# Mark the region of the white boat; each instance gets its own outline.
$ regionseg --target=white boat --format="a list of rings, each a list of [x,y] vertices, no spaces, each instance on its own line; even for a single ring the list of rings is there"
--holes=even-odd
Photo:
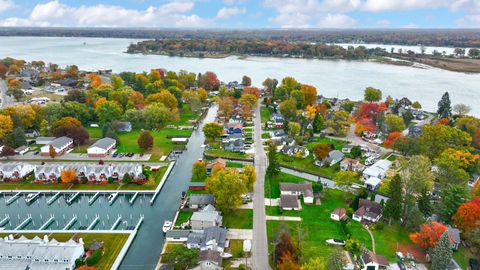
[[[162,229],[164,233],[165,233],[170,230],[171,230],[173,224],[172,221],[166,220],[163,225],[163,228]]]
[[[334,239],[330,239],[326,240],[326,242],[327,244],[336,245],[344,246],[345,245],[345,241],[344,240]]]
[[[233,257],[233,255],[229,253],[223,252],[222,254],[221,252],[221,256],[223,259],[227,259]]]

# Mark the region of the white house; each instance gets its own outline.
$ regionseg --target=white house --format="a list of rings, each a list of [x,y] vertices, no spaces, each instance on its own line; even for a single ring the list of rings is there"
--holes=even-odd
[[[112,152],[115,148],[116,144],[116,140],[111,138],[106,137],[96,141],[96,142],[87,149],[87,153],[89,157],[105,157],[110,154],[112,153]]]
[[[207,250],[205,251],[201,251],[199,252],[198,261],[199,265],[194,268],[191,269],[193,270],[221,270],[223,269],[222,265],[223,259],[220,252],[211,250]]]
[[[298,197],[303,196],[304,203],[309,204],[313,204],[314,198],[313,190],[312,185],[310,182],[306,182],[302,183],[280,183],[280,187],[281,195],[294,195]]]
[[[191,222],[191,226],[193,231],[202,231],[207,228],[217,226],[221,226],[222,224],[222,219],[223,219],[220,213],[221,212],[216,211],[215,207],[209,204],[201,210],[193,213],[190,220]]]
[[[363,266],[362,270],[384,270],[388,269],[389,265],[389,264],[386,258],[380,255],[378,255],[366,249],[364,249],[361,255],[361,259],[363,263],[364,268]]]
[[[33,172],[34,168],[34,166],[30,164],[26,163],[0,163],[0,182],[4,182],[11,181],[9,182],[19,181],[23,179],[24,177]]]
[[[49,143],[41,147],[41,153],[39,153],[43,156],[49,156],[50,146],[54,146],[53,147],[57,156],[61,155],[65,153],[71,148],[73,147],[73,139],[70,138],[65,136],[63,136],[55,139]]]
[[[171,242],[187,242],[190,231],[186,230],[168,230],[165,235],[166,241]]]
[[[81,238],[78,243],[71,239],[66,242],[59,242],[54,239],[49,240],[46,234],[42,240],[37,236],[31,239],[22,236],[16,240],[11,234],[7,237],[0,239],[0,264],[2,269],[46,269],[69,270],[75,269],[75,260],[81,257],[84,253],[84,244]]]
[[[371,166],[365,169],[363,172],[364,179],[368,179],[372,177],[375,177],[381,180],[385,178],[387,172],[390,168],[392,164],[392,162],[388,160],[384,159],[380,160],[379,160]]]
[[[341,170],[357,172],[362,172],[365,168],[365,166],[364,165],[360,163],[360,161],[356,159],[346,158],[340,162],[340,168]]]
[[[364,220],[370,222],[378,222],[382,216],[383,211],[383,207],[378,203],[364,199],[360,199],[358,208],[354,213],[352,216],[352,219],[361,222]]]
[[[297,195],[288,195],[282,194],[280,200],[280,205],[283,211],[284,210],[288,211],[291,210],[297,210],[295,211],[301,210],[301,204],[299,199]]]
[[[192,249],[208,250],[212,250],[220,252],[224,252],[225,247],[226,243],[226,238],[228,230],[224,228],[220,227],[211,227],[206,229],[201,233],[195,232],[191,232],[188,237],[187,244],[187,248]]]
[[[15,154],[19,155],[23,155],[29,151],[31,149],[27,146],[21,146],[15,149]]]
[[[372,191],[377,189],[380,185],[382,180],[376,177],[371,177],[367,179],[366,178],[364,185],[365,188]]]
[[[347,218],[346,212],[345,208],[337,208],[331,213],[330,217],[332,220],[339,221]]]

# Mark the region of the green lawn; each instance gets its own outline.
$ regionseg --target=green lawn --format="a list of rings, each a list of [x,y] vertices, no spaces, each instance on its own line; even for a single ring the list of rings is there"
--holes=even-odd
[[[182,126],[189,126],[193,125],[188,121],[190,120],[194,120],[198,119],[199,116],[200,115],[190,110],[190,108],[188,104],[183,104],[182,108],[180,111],[179,117],[179,121],[177,121],[169,123],[170,124]]]
[[[291,167],[296,169],[300,169],[305,171],[323,176],[329,178],[333,178],[335,174],[339,171],[340,166],[341,165],[337,164],[331,167],[323,167],[315,165],[314,162],[315,160],[312,154],[305,158],[301,159],[295,157],[291,157],[285,154],[279,153],[278,155],[279,159],[279,163],[283,166]]]
[[[229,243],[230,244],[229,249],[229,253],[233,255],[233,258],[240,258],[244,257],[243,246],[243,240],[233,239],[231,239]]]
[[[67,241],[73,237],[77,238],[82,238],[84,242],[84,247],[87,248],[95,240],[100,242],[104,242],[104,253],[102,257],[97,265],[95,265],[96,269],[111,269],[113,264],[128,238],[129,234],[114,234],[80,233],[76,234],[66,233],[60,234],[49,234],[49,239],[53,238],[57,240],[62,242]],[[32,238],[36,236],[43,238],[44,234],[21,234],[28,238]],[[0,234],[3,238],[6,234]]]
[[[334,238],[347,240],[347,237],[342,230],[339,222],[331,221],[330,214],[335,208],[342,207],[346,207],[345,199],[348,195],[341,191],[336,190],[326,189],[324,191],[321,205],[304,205],[302,211],[285,211],[282,215],[289,216],[297,216],[303,218],[302,222],[297,222],[291,221],[287,222],[277,221],[267,221],[267,231],[269,243],[274,243],[276,234],[280,228],[287,228],[296,240],[299,235],[302,240],[300,246],[302,258],[302,262],[307,261],[311,258],[318,257],[326,260],[335,247],[326,245],[325,240]],[[354,221],[350,221],[347,226],[352,238],[360,240],[367,248],[371,249],[371,240],[368,233],[359,222]],[[266,207],[267,214],[272,215],[281,215],[278,207]],[[272,251],[272,244],[268,244],[270,252]]]
[[[100,184],[65,184],[61,183],[55,184],[44,184],[34,183],[30,180],[26,180],[19,182],[0,182],[0,190],[119,190],[117,189],[126,190],[153,190],[157,187],[166,171],[168,167],[166,166],[160,168],[159,172],[153,172],[150,174],[149,181],[143,185],[135,183],[131,183],[121,186],[117,183],[111,183],[99,185]]]
[[[226,151],[221,149],[212,149],[214,150],[209,150],[205,151],[205,154],[210,155],[217,157],[229,158],[248,159],[249,159],[249,155],[242,153]]]
[[[266,178],[265,180],[264,189],[265,193],[265,197],[270,198],[279,198],[280,196],[280,182],[298,183],[302,182],[306,182],[308,180],[295,176],[286,173],[280,172],[278,176],[273,178]]]
[[[245,166],[241,163],[228,161],[226,163],[226,167],[237,168],[242,168]]]
[[[269,121],[270,117],[270,112],[268,108],[266,107],[261,107],[261,122],[264,123],[268,121]]]
[[[404,228],[396,224],[391,226],[384,226],[384,228],[380,230],[373,230],[373,234],[375,238],[376,244],[376,252],[386,257],[390,261],[396,261],[395,253],[397,250],[397,245],[408,245],[413,244],[408,237],[408,232]]]
[[[253,227],[253,210],[251,209],[237,209],[230,213],[223,213],[223,225],[228,228],[239,229],[252,229]]]
[[[92,127],[87,127],[84,129],[86,129],[90,136],[90,138],[102,138],[102,129],[100,127],[96,128]]]
[[[268,133],[262,133],[261,138],[264,139],[269,139],[270,138],[270,134]]]
[[[314,139],[316,140],[312,142],[310,142],[305,146],[310,150],[311,150],[315,144],[319,143],[326,144],[331,144],[334,146],[336,150],[341,150],[347,143],[346,141],[338,140],[327,138],[321,138],[319,137]]]
[[[179,226],[183,223],[184,223],[190,219],[193,213],[193,211],[184,210],[180,210],[179,214],[175,223],[175,226]]]
[[[459,250],[455,252],[453,252],[453,256],[455,260],[462,268],[463,269],[468,269],[468,260],[471,258],[475,258],[475,255],[468,249],[460,245],[459,248]]]

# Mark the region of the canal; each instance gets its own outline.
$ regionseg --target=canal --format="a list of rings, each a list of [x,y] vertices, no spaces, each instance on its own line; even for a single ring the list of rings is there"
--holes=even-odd
[[[105,230],[114,229],[118,230],[131,229],[143,216],[144,219],[135,239],[121,265],[120,269],[129,270],[154,269],[158,261],[164,241],[162,227],[165,220],[172,220],[180,204],[181,192],[187,189],[191,178],[191,169],[192,163],[203,156],[203,150],[201,146],[204,142],[205,138],[202,131],[203,124],[214,121],[217,111],[216,105],[211,107],[198,129],[194,131],[187,145],[187,149],[181,154],[154,203],[150,204],[151,195],[139,195],[132,204],[130,203],[131,195],[120,194],[111,204],[107,194],[101,194],[92,201],[93,194],[81,194],[70,203],[67,203],[66,195],[61,195],[49,204],[54,194],[43,194],[27,205],[24,195],[9,204],[5,203],[12,195],[4,195],[0,196],[0,221],[8,215],[9,221],[3,225],[7,229],[14,229],[20,226],[24,230],[37,230],[44,225],[43,229],[52,230],[60,230],[66,227],[71,230],[76,230],[89,228],[93,230]],[[47,221],[53,217],[52,222]]]

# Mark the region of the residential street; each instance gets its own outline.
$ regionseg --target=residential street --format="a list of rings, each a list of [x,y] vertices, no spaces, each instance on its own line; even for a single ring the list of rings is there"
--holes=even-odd
[[[253,209],[254,213],[253,228],[253,244],[252,248],[253,254],[252,253],[253,269],[256,270],[267,270],[271,269],[269,262],[268,245],[269,245],[267,237],[266,228],[265,199],[264,201],[264,181],[267,161],[261,138],[262,130],[260,107],[260,101],[256,110],[256,116],[254,120],[255,167],[257,175],[257,179],[254,186],[253,199]]]
[[[0,80],[0,93],[1,91],[0,98],[0,108],[4,108],[9,106],[12,105],[13,102],[11,98],[7,94],[7,86],[4,80]]]

